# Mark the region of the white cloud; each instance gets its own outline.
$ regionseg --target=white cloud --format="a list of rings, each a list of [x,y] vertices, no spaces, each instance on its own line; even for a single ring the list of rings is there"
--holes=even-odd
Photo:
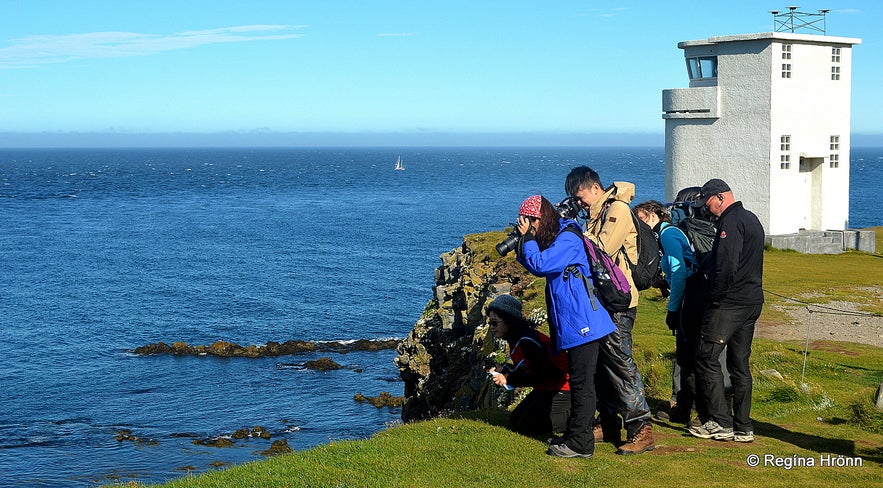
[[[168,35],[125,32],[99,32],[64,35],[36,35],[10,40],[11,46],[0,48],[0,68],[26,67],[42,64],[61,63],[79,59],[123,57],[145,55],[212,44],[225,43],[293,39],[303,37],[304,34],[292,32],[307,26],[283,25],[246,25],[214,29],[182,32]]]

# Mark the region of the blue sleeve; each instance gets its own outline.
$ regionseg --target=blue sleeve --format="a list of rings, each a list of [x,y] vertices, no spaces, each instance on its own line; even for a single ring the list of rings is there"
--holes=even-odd
[[[683,234],[678,230],[672,230],[664,232],[669,227],[666,227],[660,234],[660,243],[663,249],[663,254],[662,268],[670,288],[670,294],[667,307],[667,311],[676,311],[680,310],[683,299],[686,282],[688,275],[688,268],[684,251],[684,246],[690,246],[684,235],[684,239],[679,239]]]
[[[563,272],[569,265],[587,262],[581,237],[571,232],[561,232],[547,249],[540,251],[537,242],[531,239],[523,243],[523,253],[516,258],[528,271],[538,276],[544,276]]]

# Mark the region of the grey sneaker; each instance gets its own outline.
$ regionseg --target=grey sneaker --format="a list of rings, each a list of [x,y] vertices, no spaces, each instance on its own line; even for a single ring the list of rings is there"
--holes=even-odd
[[[583,454],[574,451],[565,444],[561,443],[562,444],[551,444],[548,448],[546,452],[548,455],[565,458],[589,458],[593,457],[593,453]]]
[[[724,441],[733,439],[734,435],[732,428],[725,428],[721,426],[716,422],[712,420],[706,421],[706,423],[699,427],[690,427],[688,430],[693,436],[705,439],[724,440]]]
[[[753,431],[734,431],[733,441],[738,442],[749,443],[754,441]]]

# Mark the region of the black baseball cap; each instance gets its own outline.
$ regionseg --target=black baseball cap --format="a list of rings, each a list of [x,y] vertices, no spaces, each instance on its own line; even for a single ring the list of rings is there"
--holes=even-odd
[[[711,179],[704,184],[701,188],[697,199],[693,205],[699,207],[706,205],[709,198],[721,193],[730,192],[731,190],[727,183],[720,179]]]

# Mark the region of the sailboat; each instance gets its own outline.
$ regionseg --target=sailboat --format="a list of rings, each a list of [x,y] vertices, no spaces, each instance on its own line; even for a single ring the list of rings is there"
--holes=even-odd
[[[398,156],[395,165],[395,170],[405,170],[405,169],[402,162],[401,156]]]

